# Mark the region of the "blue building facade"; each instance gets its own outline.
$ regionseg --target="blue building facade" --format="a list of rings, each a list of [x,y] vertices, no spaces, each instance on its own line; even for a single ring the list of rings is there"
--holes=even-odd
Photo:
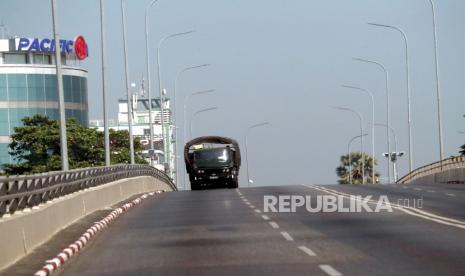
[[[14,133],[14,128],[22,125],[22,118],[39,114],[45,115],[52,119],[59,119],[57,84],[56,73],[52,53],[29,52],[18,52],[12,46],[14,39],[0,40],[0,164],[15,163],[8,153],[8,146],[11,141],[10,135]],[[88,102],[87,71],[75,66],[66,65],[67,56],[63,54],[63,81],[65,100],[65,112],[67,118],[74,117],[82,126],[88,126],[89,122],[88,115]]]

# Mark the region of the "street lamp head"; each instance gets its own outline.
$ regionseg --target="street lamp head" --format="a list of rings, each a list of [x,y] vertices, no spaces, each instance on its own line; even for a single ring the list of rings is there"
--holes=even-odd
[[[253,125],[249,128],[254,128],[264,126],[269,124],[268,120],[267,122],[263,122],[258,124]]]
[[[382,27],[390,27],[390,26],[382,24],[377,23],[373,23],[369,22],[366,24],[370,25]]]

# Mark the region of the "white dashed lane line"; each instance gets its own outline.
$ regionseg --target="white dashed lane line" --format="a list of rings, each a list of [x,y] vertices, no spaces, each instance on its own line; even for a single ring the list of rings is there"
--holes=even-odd
[[[431,193],[435,193],[437,192],[433,190],[429,190],[426,192]]]
[[[308,255],[312,257],[316,256],[316,253],[312,251],[312,250],[305,246],[299,246],[298,248],[302,251]]]
[[[288,241],[294,241],[293,237],[287,232],[283,232],[285,231],[281,232],[280,232],[283,237]]]
[[[414,188],[414,190],[421,191],[423,189],[419,188]]]
[[[265,220],[270,220],[270,218],[266,215],[262,215],[262,218]]]
[[[455,197],[455,194],[446,193],[445,195],[452,197]]]
[[[342,276],[342,274],[329,265],[325,264],[321,264],[323,265],[319,265],[320,269],[322,270],[327,274],[331,276]]]
[[[252,209],[255,209],[255,206],[254,205],[250,205],[248,206]]]
[[[253,210],[257,213],[261,213],[261,210],[257,209]]]
[[[276,222],[272,221],[269,222],[269,223],[272,228],[277,229],[279,228],[279,226]]]

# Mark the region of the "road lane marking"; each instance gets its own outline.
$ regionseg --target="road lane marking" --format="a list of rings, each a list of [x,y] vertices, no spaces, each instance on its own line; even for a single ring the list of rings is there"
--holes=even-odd
[[[324,271],[327,274],[331,276],[342,276],[342,274],[331,266],[326,264],[321,264],[323,265],[319,265],[320,269]]]
[[[261,213],[261,210],[257,209],[253,210],[257,213]]]
[[[435,193],[437,192],[433,190],[429,190],[427,192],[431,193]]]
[[[272,228],[277,229],[279,228],[279,226],[276,222],[272,221],[269,222],[269,223]]]
[[[317,256],[315,252],[312,251],[312,250],[305,246],[299,246],[298,248],[302,251],[308,255],[312,257]]]
[[[452,226],[463,229],[465,229],[465,222],[458,220],[433,214],[425,211],[423,211],[417,208],[405,207],[397,204],[391,203],[391,208],[401,211],[410,215],[422,218],[442,224]],[[317,190],[326,192],[326,193],[334,195],[339,195],[347,199],[353,199],[352,195],[325,188],[312,185],[303,185],[303,186]],[[379,203],[370,199],[367,203],[374,204]],[[360,199],[356,201],[361,201]]]
[[[270,220],[270,218],[266,215],[262,215],[262,218],[265,220]]]
[[[420,188],[414,188],[414,190],[421,191],[423,190]]]
[[[287,232],[283,232],[285,231],[281,232],[280,232],[283,237],[288,241],[294,241],[293,237]]]
[[[252,209],[255,209],[255,206],[254,205],[250,205],[248,206]]]
[[[454,197],[457,195],[449,193],[448,193],[444,194],[448,196]]]

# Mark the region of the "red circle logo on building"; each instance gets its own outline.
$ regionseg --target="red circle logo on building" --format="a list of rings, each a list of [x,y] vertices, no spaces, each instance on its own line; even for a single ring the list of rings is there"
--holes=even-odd
[[[83,36],[78,36],[75,38],[74,45],[74,51],[77,58],[77,59],[82,60],[88,57],[88,49],[87,44]]]

